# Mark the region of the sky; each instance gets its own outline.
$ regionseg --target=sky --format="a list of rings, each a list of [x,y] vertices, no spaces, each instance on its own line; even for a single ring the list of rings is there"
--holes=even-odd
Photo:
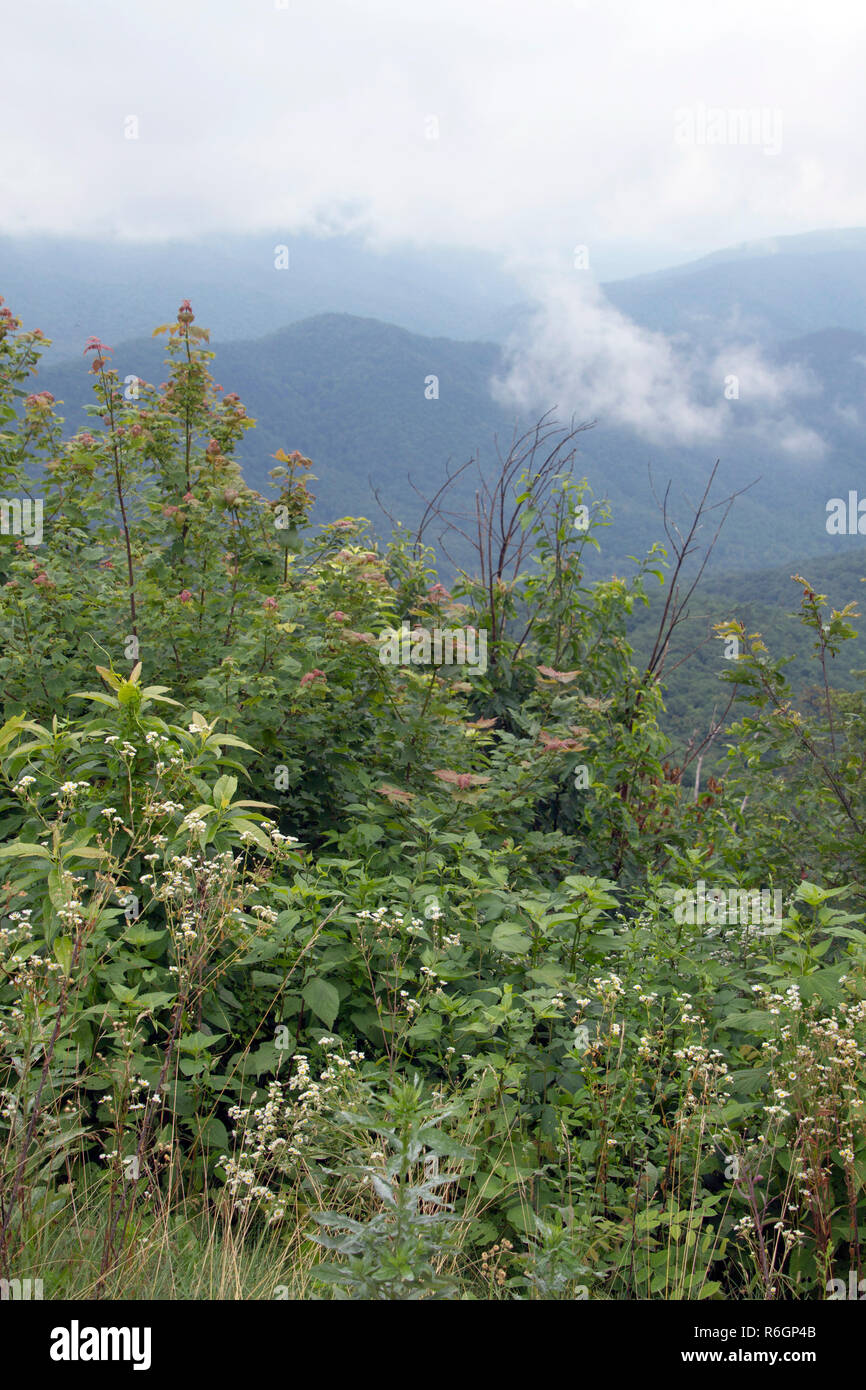
[[[379,243],[480,247],[534,269],[563,267],[581,254],[601,279],[673,264],[732,243],[813,229],[866,225],[864,86],[866,15],[855,0],[546,0],[148,0],[140,5],[124,0],[27,0],[4,17],[0,116],[0,231],[155,239],[229,230],[354,228]]]
[[[492,253],[514,274],[539,312],[511,350],[510,368],[496,389],[517,403],[573,399],[577,382],[582,412],[627,425],[648,438],[712,443],[723,408],[700,403],[704,380],[723,380],[723,361],[691,362],[688,349],[638,327],[611,307],[598,282],[681,263],[729,245],[818,229],[866,226],[866,84],[866,14],[859,0],[471,0],[90,0],[29,0],[4,17],[0,93],[0,233],[157,240],[265,231],[287,241],[297,232],[360,232],[375,247],[471,248]],[[765,399],[773,434],[798,455],[820,459],[823,443],[788,424],[786,399],[803,389],[796,377],[772,371],[753,349],[732,339],[722,358],[742,360],[753,399]]]

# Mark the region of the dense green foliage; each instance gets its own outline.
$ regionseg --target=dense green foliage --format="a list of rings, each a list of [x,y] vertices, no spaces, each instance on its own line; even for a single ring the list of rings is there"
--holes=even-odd
[[[48,1294],[213,1296],[401,1298],[825,1298],[830,1280],[860,1273],[866,1175],[862,1064],[866,1034],[862,692],[832,693],[809,711],[796,711],[778,664],[744,627],[735,675],[751,702],[729,739],[728,771],[693,796],[670,763],[659,682],[636,662],[626,628],[664,572],[657,547],[629,579],[585,580],[605,509],[581,532],[571,523],[585,489],[564,470],[545,493],[530,474],[516,486],[515,530],[532,541],[527,564],[511,575],[501,564],[439,584],[433,553],[399,529],[384,547],[353,517],[311,528],[310,460],[277,449],[269,499],[245,483],[235,454],[252,423],[238,397],[213,385],[207,341],[185,300],[168,332],[167,384],[128,401],[103,345],[92,339],[93,423],[66,442],[51,398],[28,389],[42,344],[6,311],[0,322],[0,479],[5,497],[27,497],[41,468],[45,539],[2,538],[0,812],[3,918],[0,940],[0,1276],[45,1278]],[[379,635],[404,623],[485,633],[487,662],[382,662]],[[702,881],[724,889],[778,891],[783,910],[768,926],[679,910]],[[822,671],[851,638],[850,609],[833,614],[805,583],[800,614]]]
[[[380,538],[389,535],[389,515],[414,528],[445,477],[475,455],[488,478],[497,475],[498,456],[527,425],[525,414],[490,388],[507,371],[508,353],[494,344],[425,337],[382,322],[331,313],[291,325],[263,339],[219,343],[220,374],[241,395],[258,428],[239,443],[237,456],[249,485],[265,492],[271,456],[288,437],[315,463],[318,476],[313,521],[326,524],[348,513],[370,517]],[[856,418],[866,340],[848,333],[841,348],[830,333],[820,347],[792,343],[779,370],[807,357],[814,389],[796,401],[796,420],[806,435],[826,442],[820,465],[779,451],[768,463],[760,401],[748,400],[744,376],[743,399],[724,403],[717,434],[698,446],[671,440],[653,447],[604,416],[581,441],[582,469],[614,510],[614,523],[606,535],[605,564],[618,570],[632,567],[629,557],[651,547],[663,527],[656,499],[667,477],[677,479],[672,498],[677,512],[701,489],[711,459],[720,456],[725,490],[746,489],[715,547],[713,562],[730,574],[744,576],[768,565],[809,566],[801,557],[817,557],[821,565],[860,553],[862,537],[826,533],[826,504],[860,468],[861,438]],[[79,431],[91,386],[80,360],[58,363],[54,351],[43,366],[42,384],[61,402],[68,436]],[[122,382],[135,375],[158,383],[164,375],[158,342],[136,339],[118,344],[112,360]],[[472,521],[477,480],[473,470],[456,479],[451,508]],[[454,575],[450,560],[469,568],[470,554],[461,538],[454,535],[436,558],[443,579]],[[566,418],[570,402],[554,396],[548,403]],[[588,555],[587,565],[595,578],[610,571]],[[577,418],[585,418],[585,406],[578,393],[573,406]],[[426,395],[430,377],[438,378],[438,395]],[[704,402],[708,409],[720,410],[715,397]]]
[[[795,606],[800,591],[790,565],[777,569],[706,577],[672,639],[664,666],[671,676],[665,680],[665,709],[659,723],[671,740],[677,760],[681,760],[692,737],[698,742],[725,711],[731,692],[725,678],[731,669],[717,626],[734,619],[759,632],[776,658],[785,660],[785,674],[800,705],[809,709],[824,702],[823,688],[815,677],[813,644]],[[862,565],[856,554],[810,560],[802,566],[814,587],[833,596],[857,595]],[[854,692],[859,688],[866,665],[866,634],[861,630],[853,634],[838,653],[828,658],[828,672],[833,689]],[[652,648],[665,595],[663,590],[650,593],[650,605],[635,612],[628,625],[628,636],[637,660],[645,660]],[[717,737],[704,758],[703,768],[718,772],[726,759],[725,736]],[[722,726],[727,731],[745,709],[746,689],[738,695]]]

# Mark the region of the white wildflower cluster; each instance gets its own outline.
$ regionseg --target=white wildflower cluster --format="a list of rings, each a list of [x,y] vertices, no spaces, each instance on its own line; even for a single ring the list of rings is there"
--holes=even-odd
[[[407,917],[402,911],[396,909],[391,911],[383,906],[373,910],[362,910],[355,913],[356,920],[363,923],[370,923],[373,934],[377,937],[394,933],[422,936],[426,935],[426,925],[423,919],[411,916]],[[433,919],[435,928],[437,918]]]
[[[592,985],[604,1004],[609,1005],[625,994],[625,990],[622,981],[614,972],[606,977],[595,977],[592,981]]]
[[[434,994],[441,995],[444,987],[447,983],[444,978],[438,976],[435,970],[428,966],[422,965],[419,972],[422,978],[422,983],[433,989]]]
[[[0,944],[5,944],[10,941],[20,942],[31,940],[33,935],[33,925],[30,920],[32,916],[32,909],[27,908],[15,910],[9,913],[7,919],[12,925],[6,928],[0,927]]]
[[[57,916],[66,928],[80,929],[84,924],[84,917],[82,913],[83,904],[80,898],[72,897],[57,909]]]
[[[262,820],[260,825],[269,835],[273,844],[279,848],[292,846],[300,843],[299,838],[288,834],[283,834],[269,821]]]
[[[145,743],[156,755],[155,768],[158,775],[165,773],[168,767],[176,767],[183,764],[183,758],[181,752],[168,736],[152,729],[145,734]]]
[[[658,997],[657,992],[646,992],[642,985],[636,984],[633,988],[638,997],[638,1001],[648,1007],[650,1007],[657,1001]]]
[[[697,1013],[690,994],[685,992],[681,993],[674,992],[672,997],[674,1002],[680,1006],[680,1021],[685,1024],[701,1024],[701,1018]]]
[[[72,802],[78,797],[80,793],[90,789],[90,783],[86,781],[67,781],[62,783],[58,791],[55,795],[56,799],[60,801],[67,801]]]
[[[0,926],[0,949],[5,957],[3,964],[6,981],[14,983],[20,992],[25,993],[34,1001],[38,1001],[45,994],[45,982],[50,976],[50,972],[42,973],[41,957],[31,955],[21,961],[15,953],[33,939],[34,928],[31,919],[32,909],[17,909],[7,915],[8,926]],[[11,1003],[0,1014],[0,1042],[9,1056],[21,1045],[17,1032],[24,1020],[26,1014],[19,1003]],[[28,970],[28,961],[33,963]]]
[[[371,923],[373,932],[377,935],[383,932],[388,932],[399,930],[403,924],[403,915],[398,912],[391,914],[392,920],[388,921],[388,909],[383,906],[373,911],[369,910],[363,910],[355,913],[356,920]]]
[[[191,917],[184,917],[173,929],[172,933],[176,941],[182,944],[186,943],[190,943],[196,940],[198,936],[196,920]]]
[[[689,1112],[712,1102],[727,1103],[731,1097],[728,1065],[724,1062],[722,1053],[717,1049],[709,1049],[703,1044],[691,1044],[674,1050],[673,1057],[683,1063],[687,1073],[687,1090],[682,1103],[683,1109],[677,1123],[684,1123]]]
[[[161,1098],[158,1092],[144,1093],[150,1091],[150,1084],[144,1077],[131,1078],[129,1095],[130,1099],[127,1109],[131,1112],[144,1112],[149,1107],[160,1103]]]
[[[160,856],[153,854],[145,856],[151,868],[137,880],[141,886],[149,889],[154,901],[165,904],[166,924],[176,948],[187,961],[190,947],[206,949],[209,940],[229,922],[238,940],[253,939],[243,913],[243,895],[255,886],[236,881],[242,860],[229,851],[210,857],[200,850],[196,853],[174,854],[160,866],[158,862]],[[275,921],[278,914],[265,905],[255,905],[252,910],[259,918],[261,930]],[[171,974],[182,973],[177,964],[168,967]]]
[[[48,984],[52,976],[62,971],[61,963],[37,951],[22,958],[16,952],[33,938],[33,930],[30,921],[31,909],[23,909],[9,914],[9,920],[15,925],[2,931],[0,943],[12,949],[3,964],[5,983],[12,985],[19,994],[28,996],[37,1007],[46,996]],[[7,1018],[14,1024],[19,1024],[25,1016],[20,1006],[14,1005],[6,1011]]]
[[[773,1016],[779,1016],[784,1012],[792,1014],[798,1014],[802,1008],[798,985],[795,983],[788,987],[784,994],[769,991],[766,987],[758,984],[752,986],[752,991],[758,996],[755,1002]]]
[[[866,1060],[863,1031],[866,1020],[866,1000],[844,1000],[828,1017],[817,1016],[817,1000],[804,1008],[796,984],[779,993],[758,984],[752,987],[758,1004],[779,1019],[777,1038],[763,1042],[762,1053],[769,1065],[770,1093],[763,1112],[776,1127],[793,1120],[784,1144],[795,1158],[790,1171],[799,1184],[799,1200],[821,1220],[826,1218],[828,1204],[832,1205],[831,1184],[839,1159],[848,1168],[853,1166],[863,1133],[862,1079]],[[780,1231],[787,1248],[802,1238],[801,1231]]]
[[[144,884],[153,885],[154,897],[163,902],[203,893],[208,890],[215,892],[221,884],[232,876],[235,864],[230,855],[208,858],[201,854],[195,855],[174,855],[164,866],[159,883],[154,873],[142,875],[139,881]]]
[[[277,911],[270,907],[259,903],[250,906],[249,911],[261,921],[265,923],[272,924],[276,923],[279,915]]]
[[[19,778],[12,788],[13,792],[18,793],[26,793],[29,788],[35,783],[36,779],[33,775],[26,775]]]
[[[0,1118],[4,1119],[11,1125],[15,1126],[19,1119],[19,1102],[17,1096],[10,1090],[4,1089],[0,1089]]]
[[[357,1067],[366,1054],[353,1049],[345,1057],[337,1040],[324,1036],[319,1043],[326,1048],[326,1064],[317,1081],[311,1075],[309,1060],[303,1056],[296,1057],[292,1076],[286,1081],[270,1080],[265,1103],[255,1108],[256,1092],[247,1107],[232,1106],[228,1116],[237,1123],[231,1135],[237,1142],[234,1155],[222,1157],[227,1187],[237,1210],[245,1211],[256,1203],[267,1215],[268,1224],[276,1224],[285,1217],[288,1199],[283,1187],[297,1177],[299,1163],[308,1156],[311,1162],[321,1153],[328,1158],[340,1151],[345,1139],[337,1127],[337,1115],[357,1078]]]

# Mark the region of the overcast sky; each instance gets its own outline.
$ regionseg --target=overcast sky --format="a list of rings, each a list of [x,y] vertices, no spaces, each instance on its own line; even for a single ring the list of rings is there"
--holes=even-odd
[[[856,0],[447,0],[107,0],[27,0],[5,11],[0,93],[0,229],[151,238],[233,230],[355,225],[379,240],[468,245],[504,252],[528,264],[562,263],[581,244],[601,277],[670,264],[737,241],[813,229],[866,224],[864,156],[864,11]],[[749,140],[730,112],[758,112]]]
[[[805,389],[798,375],[772,368],[733,333],[718,359],[697,359],[689,347],[631,323],[597,289],[599,281],[680,263],[734,243],[819,229],[866,226],[865,13],[859,0],[333,0],[25,0],[4,16],[0,89],[0,231],[156,239],[248,232],[361,231],[375,244],[481,248],[504,258],[538,309],[510,346],[510,367],[496,390],[523,406],[554,399],[656,439],[711,445],[727,417],[722,404],[706,405],[706,382],[721,382],[734,361],[752,400],[761,400],[775,447],[801,459],[821,460],[824,442],[795,423],[788,403]]]

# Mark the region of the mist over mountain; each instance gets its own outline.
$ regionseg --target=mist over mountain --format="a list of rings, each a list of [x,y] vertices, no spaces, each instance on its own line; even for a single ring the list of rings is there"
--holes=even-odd
[[[604,289],[609,301],[638,324],[668,334],[682,334],[702,342],[726,342],[734,332],[768,344],[832,327],[860,330],[866,325],[866,229],[855,228],[775,238],[725,248],[699,260],[654,273],[606,283]]]
[[[78,345],[93,330],[112,343],[117,371],[157,382],[164,376],[162,342],[137,333],[169,318],[181,296],[192,298],[199,323],[212,329],[216,378],[239,393],[258,425],[240,451],[249,482],[264,491],[276,448],[300,449],[315,462],[316,521],[363,513],[387,534],[390,515],[412,525],[447,473],[477,452],[484,466],[546,410],[563,422],[596,419],[595,429],[581,437],[576,469],[614,509],[601,566],[621,565],[663,536],[656,495],[672,480],[672,512],[681,521],[719,458],[716,498],[745,488],[717,544],[712,564],[738,573],[808,555],[839,555],[859,546],[860,537],[826,533],[827,501],[857,488],[864,440],[862,394],[866,365],[866,232],[855,228],[727,248],[698,262],[598,287],[580,270],[544,282],[533,303],[490,256],[372,252],[354,238],[301,239],[290,247],[288,272],[274,270],[272,242],[240,238],[201,246],[179,243],[133,247],[72,243],[60,259],[38,243],[4,239],[2,293],[26,323],[57,335],[39,380],[61,400],[70,432],[81,426],[92,383]],[[459,506],[471,512],[474,482],[466,475],[454,494]],[[309,313],[319,304],[341,305],[341,312]],[[375,317],[344,310],[375,304]]]
[[[28,326],[39,327],[52,339],[57,355],[79,354],[89,334],[98,333],[111,344],[147,333],[184,298],[192,299],[199,318],[219,341],[258,337],[310,316],[333,311],[376,317],[416,331],[459,338],[495,338],[507,332],[523,291],[493,256],[470,250],[420,249],[410,246],[378,251],[357,235],[286,235],[276,231],[254,236],[220,236],[198,240],[104,241],[42,235],[24,237],[0,236],[0,291]]]

